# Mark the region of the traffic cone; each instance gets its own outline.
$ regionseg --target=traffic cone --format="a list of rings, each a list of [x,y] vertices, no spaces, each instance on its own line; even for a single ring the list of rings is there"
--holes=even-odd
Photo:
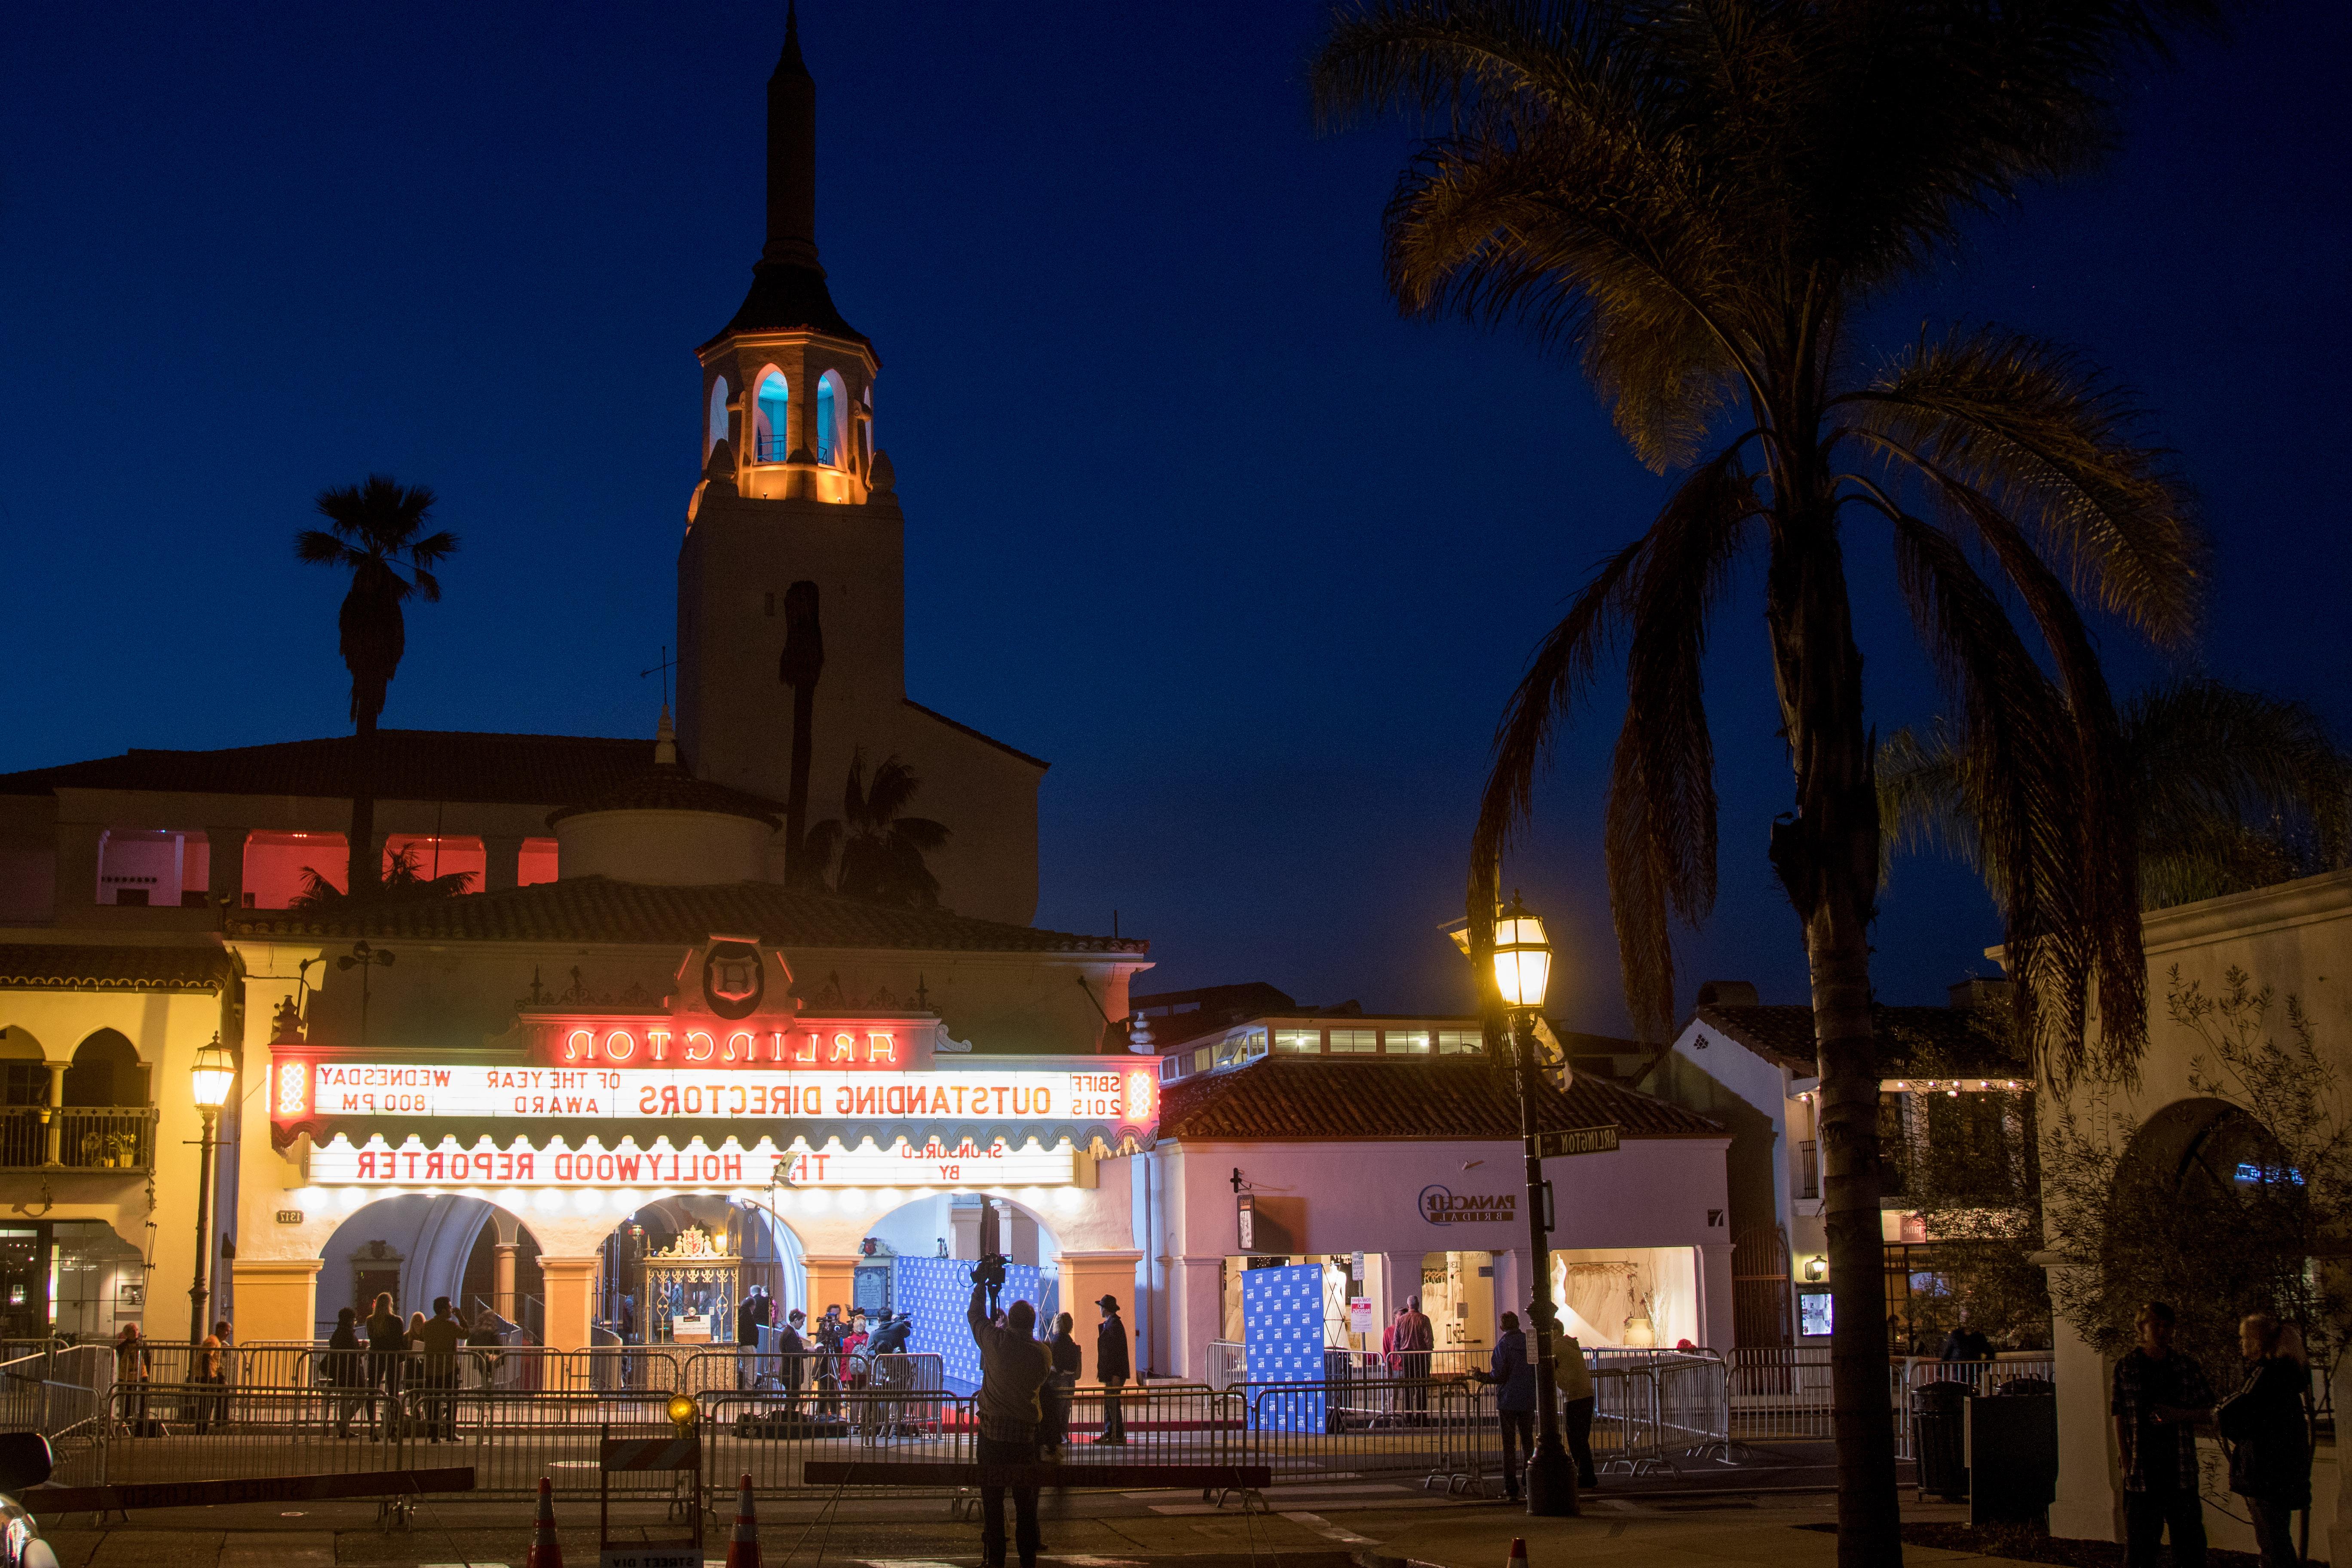
[[[738,1510],[726,1560],[726,1568],[761,1568],[761,1557],[751,1475],[741,1475],[739,1489]]]
[[[1506,1568],[1528,1568],[1527,1546],[1524,1538],[1514,1537],[1511,1542]]]
[[[534,1536],[528,1552],[526,1568],[562,1568],[562,1556],[553,1515],[551,1480],[543,1476],[539,1481],[537,1513]]]

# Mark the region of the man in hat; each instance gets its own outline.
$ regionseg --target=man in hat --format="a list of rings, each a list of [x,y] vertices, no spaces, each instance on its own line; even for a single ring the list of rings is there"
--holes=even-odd
[[[1127,1329],[1119,1315],[1119,1302],[1116,1297],[1107,1294],[1096,1301],[1103,1316],[1097,1329],[1096,1363],[1097,1377],[1104,1388],[1105,1428],[1093,1441],[1102,1444],[1124,1445],[1128,1442],[1119,1392],[1132,1373]]]

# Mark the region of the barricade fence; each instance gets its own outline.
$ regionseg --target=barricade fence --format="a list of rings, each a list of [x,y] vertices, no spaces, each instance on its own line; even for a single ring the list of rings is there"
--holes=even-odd
[[[73,1347],[0,1363],[0,1426],[47,1430],[59,1442],[61,1483],[97,1484],[374,1471],[436,1462],[474,1465],[481,1492],[525,1496],[543,1475],[567,1493],[595,1489],[599,1435],[662,1434],[672,1393],[693,1392],[701,1412],[706,1484],[719,1489],[747,1472],[762,1496],[805,1494],[801,1468],[812,1458],[969,1462],[977,1455],[974,1399],[940,1386],[937,1356],[885,1357],[864,1364],[864,1384],[841,1382],[837,1359],[637,1347],[609,1351],[389,1358],[304,1345],[244,1346],[230,1353],[222,1378],[119,1380],[109,1346]],[[1346,1473],[1416,1477],[1457,1491],[1499,1486],[1502,1429],[1491,1387],[1461,1377],[1401,1378],[1343,1364],[1318,1383],[1081,1385],[1056,1401],[1064,1464],[1265,1463],[1280,1478]],[[1589,1368],[1595,1397],[1589,1440],[1603,1471],[1641,1472],[1761,1437],[1830,1435],[1826,1358],[1738,1352],[1611,1357]],[[1900,1455],[1914,1452],[1910,1395],[1930,1383],[1956,1378],[1988,1392],[2019,1377],[2048,1376],[2049,1360],[2013,1357],[1976,1364],[1905,1358],[1889,1367]],[[627,1480],[630,1495],[669,1495],[675,1478],[651,1473]],[[265,1370],[289,1381],[272,1387],[256,1380]],[[830,1377],[812,1377],[817,1359],[833,1363]]]

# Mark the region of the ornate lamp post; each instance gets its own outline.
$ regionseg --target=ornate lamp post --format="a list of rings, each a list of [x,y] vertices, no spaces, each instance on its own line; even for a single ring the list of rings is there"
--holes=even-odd
[[[197,1194],[195,1250],[191,1298],[191,1345],[200,1344],[207,1331],[207,1273],[209,1258],[209,1205],[215,1120],[229,1093],[235,1076],[235,1062],[215,1034],[212,1041],[197,1051],[192,1072],[192,1097],[202,1117],[203,1134],[200,1140],[200,1181]]]
[[[1538,1139],[1538,1070],[1534,1024],[1545,1002],[1552,953],[1543,925],[1515,893],[1511,906],[1497,916],[1490,955],[1496,990],[1503,1006],[1518,1085],[1530,1252],[1533,1268],[1533,1313],[1538,1321],[1528,1328],[1536,1351],[1538,1432],[1526,1471],[1527,1513],[1542,1518],[1579,1514],[1576,1474],[1561,1436],[1550,1325],[1557,1321],[1549,1260],[1549,1228]]]

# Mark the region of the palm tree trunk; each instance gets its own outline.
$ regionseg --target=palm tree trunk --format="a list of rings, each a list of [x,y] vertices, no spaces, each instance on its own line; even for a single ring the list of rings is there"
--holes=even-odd
[[[798,886],[807,874],[805,837],[809,779],[812,764],[814,694],[814,681],[813,678],[793,687],[792,746],[785,816],[786,855],[786,884]]]
[[[1767,587],[1779,694],[1796,776],[1797,813],[1774,827],[1770,856],[1804,926],[1816,1028],[1827,1243],[1832,1300],[1832,1375],[1839,1498],[1838,1561],[1842,1568],[1880,1568],[1901,1562],[1900,1521],[1890,1406],[1878,1125],[1879,1072],[1871,1033],[1868,925],[1875,908],[1879,833],[1871,739],[1864,720],[1861,652],[1855,645],[1829,483],[1818,473],[1790,475],[1790,491],[1822,497],[1822,505],[1794,508],[1782,520]]]
[[[376,721],[371,717],[362,717],[358,722],[355,742],[354,787],[347,849],[347,893],[356,897],[376,889],[380,870],[374,850]]]

